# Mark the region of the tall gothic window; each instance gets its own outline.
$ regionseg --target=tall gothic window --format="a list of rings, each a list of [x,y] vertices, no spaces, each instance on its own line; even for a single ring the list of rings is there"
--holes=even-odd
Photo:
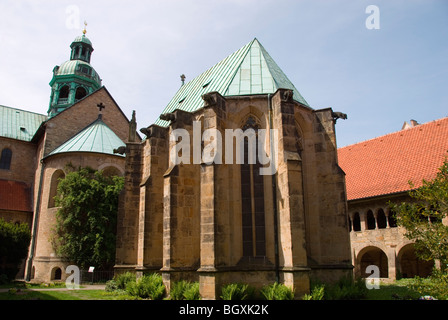
[[[260,257],[266,255],[265,226],[264,194],[263,177],[259,172],[261,165],[255,156],[255,164],[250,164],[248,155],[249,147],[249,143],[248,138],[244,138],[244,162],[241,166],[241,191],[242,213],[243,257]],[[257,133],[259,127],[254,118],[250,116],[244,125],[243,130],[252,129]]]

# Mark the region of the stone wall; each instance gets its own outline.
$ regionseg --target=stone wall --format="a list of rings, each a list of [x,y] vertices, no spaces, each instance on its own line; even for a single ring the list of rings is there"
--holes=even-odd
[[[290,90],[279,90],[275,95],[224,97],[213,91],[204,96],[204,108],[193,113],[177,110],[166,116],[171,122],[168,128],[151,126],[143,130],[148,137],[142,144],[128,143],[126,150],[126,189],[121,201],[116,271],[131,270],[138,272],[160,271],[168,290],[173,281],[182,279],[199,280],[203,299],[215,299],[219,297],[221,286],[231,282],[246,282],[259,287],[279,280],[294,289],[298,297],[309,291],[309,275],[318,275],[334,281],[346,272],[351,272],[350,247],[346,209],[344,176],[337,164],[334,122],[331,109],[316,111],[292,101]],[[236,149],[232,145],[233,157],[231,164],[225,161],[228,144],[234,142],[226,140],[226,129],[241,129],[249,121],[261,129],[278,129],[278,169],[275,174],[262,176],[262,187],[256,190],[262,194],[258,201],[263,201],[264,222],[252,230],[254,242],[258,238],[257,246],[263,246],[262,255],[243,253],[243,216],[242,185],[241,166],[235,162]],[[173,163],[169,153],[180,145],[180,140],[169,139],[175,129],[183,129],[190,139],[188,147],[198,141],[206,151],[210,141],[201,141],[194,128],[203,131],[215,128],[223,139],[223,149],[215,151],[215,162],[198,161],[192,145],[187,163]],[[273,147],[269,143],[266,152]]]

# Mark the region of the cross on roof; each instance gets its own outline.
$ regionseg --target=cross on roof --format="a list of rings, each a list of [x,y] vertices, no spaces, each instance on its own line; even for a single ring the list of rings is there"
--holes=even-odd
[[[102,108],[103,110],[106,106],[101,102],[102,103],[97,104],[97,108],[98,106],[100,113],[102,110]]]

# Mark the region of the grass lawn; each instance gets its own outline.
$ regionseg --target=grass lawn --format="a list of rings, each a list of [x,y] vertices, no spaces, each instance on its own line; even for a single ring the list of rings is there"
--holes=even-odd
[[[134,298],[122,293],[107,292],[103,290],[57,290],[35,291],[28,289],[37,288],[34,286],[21,284],[14,286],[2,286],[2,288],[14,288],[8,292],[0,292],[0,300],[121,300],[134,299]],[[412,279],[402,279],[389,284],[390,283],[381,283],[380,289],[374,289],[368,290],[366,298],[363,300],[416,300],[422,295],[408,288],[407,285],[412,282]]]
[[[413,279],[402,279],[391,283],[381,283],[379,289],[372,289],[368,290],[365,300],[415,300],[419,298],[419,297],[423,295],[419,293],[412,290],[407,286],[412,283]]]

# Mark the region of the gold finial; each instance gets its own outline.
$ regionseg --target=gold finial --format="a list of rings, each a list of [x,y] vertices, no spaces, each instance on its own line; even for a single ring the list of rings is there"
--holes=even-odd
[[[84,23],[85,26],[83,30],[83,31],[84,36],[87,32],[86,27],[87,27],[87,23],[85,20]]]

